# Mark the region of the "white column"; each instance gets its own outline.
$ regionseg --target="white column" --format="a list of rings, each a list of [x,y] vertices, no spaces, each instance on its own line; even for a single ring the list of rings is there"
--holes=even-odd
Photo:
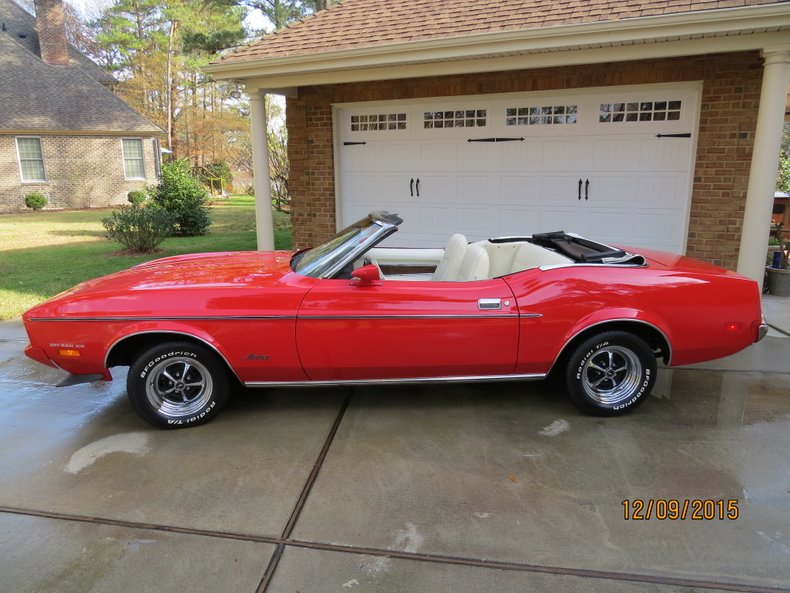
[[[267,134],[267,120],[265,106],[265,95],[255,92],[250,95],[250,113],[253,159],[253,168],[256,210],[257,250],[274,250],[274,237],[271,198],[271,188]]]
[[[750,170],[738,263],[738,272],[757,281],[762,286],[776,177],[790,74],[790,48],[763,50],[764,68],[761,95]]]

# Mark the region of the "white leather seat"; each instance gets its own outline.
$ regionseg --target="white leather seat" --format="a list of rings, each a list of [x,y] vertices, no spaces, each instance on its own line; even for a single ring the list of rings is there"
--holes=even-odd
[[[437,281],[452,281],[457,277],[468,248],[468,242],[465,236],[459,234],[455,234],[450,237],[442,258],[432,276],[432,280]]]
[[[478,245],[470,245],[467,250],[462,262],[457,276],[454,280],[460,282],[464,282],[480,280],[488,278],[490,262],[488,253],[484,248]]]
[[[515,255],[514,259],[511,265],[510,273],[546,265],[559,265],[573,263],[571,259],[562,255],[530,243],[526,242],[521,244]]]

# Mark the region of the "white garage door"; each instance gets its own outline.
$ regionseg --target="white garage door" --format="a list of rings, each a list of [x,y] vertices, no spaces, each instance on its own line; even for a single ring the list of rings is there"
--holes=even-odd
[[[339,226],[344,226],[376,209],[400,213],[405,221],[388,245],[442,246],[452,232],[463,232],[470,240],[561,230],[575,232],[603,242],[655,248],[681,253],[685,250],[699,104],[699,85],[654,85],[638,87],[615,87],[558,94],[537,93],[471,97],[440,98],[419,102],[336,105]]]

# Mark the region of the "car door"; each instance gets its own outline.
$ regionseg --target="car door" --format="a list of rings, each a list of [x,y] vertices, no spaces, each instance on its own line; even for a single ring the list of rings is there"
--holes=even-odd
[[[519,320],[514,294],[502,279],[493,279],[469,282],[448,282],[384,280],[365,284],[356,280],[322,279],[307,294],[299,309],[296,326],[297,348],[305,372],[313,381],[329,381],[506,375],[514,372],[517,355]]]

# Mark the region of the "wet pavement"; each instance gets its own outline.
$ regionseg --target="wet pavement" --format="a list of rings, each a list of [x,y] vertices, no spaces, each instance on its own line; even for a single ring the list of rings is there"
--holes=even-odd
[[[587,592],[790,591],[790,340],[781,302],[773,302],[765,311],[775,328],[766,340],[727,360],[662,372],[654,397],[627,417],[606,419],[583,416],[548,383],[244,391],[209,425],[180,431],[159,431],[138,420],[126,402],[122,370],[113,381],[57,389],[51,386],[62,374],[27,360],[20,352],[26,342],[18,321],[0,323],[0,592],[115,592],[119,591],[294,592],[552,591]]]

